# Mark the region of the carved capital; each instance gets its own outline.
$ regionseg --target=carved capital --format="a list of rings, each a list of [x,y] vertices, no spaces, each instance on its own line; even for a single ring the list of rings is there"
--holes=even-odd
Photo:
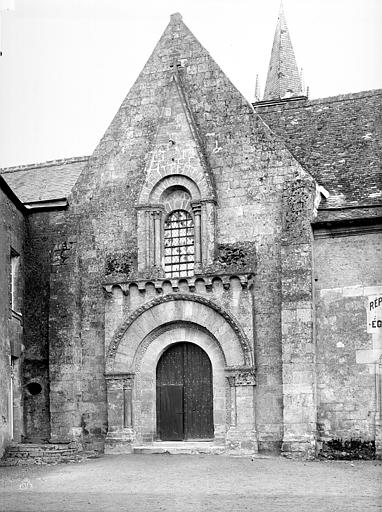
[[[142,211],[140,210],[147,211],[164,211],[164,206],[161,204],[148,203],[146,204],[139,204],[135,206],[135,209],[138,211]]]
[[[256,385],[256,380],[255,369],[252,367],[226,367],[225,370],[227,379],[231,387],[244,386],[252,386]]]
[[[201,215],[201,204],[198,200],[198,202],[191,202],[191,205],[194,215]]]
[[[159,210],[154,210],[152,211],[151,212],[151,216],[155,219],[153,220],[157,219],[160,219],[161,217],[161,211]]]
[[[243,371],[238,373],[235,377],[235,385],[238,386],[254,386],[256,383],[256,378],[254,370],[250,370],[246,371]]]
[[[121,389],[131,389],[133,388],[135,373],[116,373],[114,374],[105,374],[105,378],[108,386]]]

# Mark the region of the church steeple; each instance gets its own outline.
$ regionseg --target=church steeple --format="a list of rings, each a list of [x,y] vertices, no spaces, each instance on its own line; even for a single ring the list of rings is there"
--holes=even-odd
[[[281,3],[273,44],[271,56],[265,88],[263,100],[276,100],[285,98],[302,96],[303,94],[301,79],[297,65],[294,52],[286,22],[285,16],[282,3]]]

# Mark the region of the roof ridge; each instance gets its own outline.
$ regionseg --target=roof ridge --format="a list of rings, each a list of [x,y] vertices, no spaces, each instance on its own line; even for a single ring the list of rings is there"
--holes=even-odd
[[[42,168],[51,167],[65,163],[66,164],[75,163],[88,160],[90,158],[90,154],[85,156],[65,158],[47,161],[39,163],[26,164],[15,166],[0,168],[0,173],[4,174],[22,171],[29,170],[41,169]]]
[[[308,99],[309,103],[320,102],[336,102],[349,100],[357,98],[373,96],[382,95],[382,88],[378,89],[373,89],[361,91],[335,95],[331,96],[316,98]]]

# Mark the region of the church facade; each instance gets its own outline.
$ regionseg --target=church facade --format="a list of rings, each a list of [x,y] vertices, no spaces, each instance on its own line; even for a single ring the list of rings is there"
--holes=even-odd
[[[304,95],[283,12],[278,21],[264,97],[252,105],[245,100],[182,21],[180,14],[175,14],[92,156],[2,170],[2,280],[14,295],[15,283],[20,296],[18,310],[7,300],[2,304],[4,389],[2,443],[25,442],[76,443],[84,448],[117,453],[176,441],[206,443],[216,452],[241,453],[271,452],[307,456],[340,452],[370,457],[381,454],[382,283],[381,232],[381,90],[311,101]]]

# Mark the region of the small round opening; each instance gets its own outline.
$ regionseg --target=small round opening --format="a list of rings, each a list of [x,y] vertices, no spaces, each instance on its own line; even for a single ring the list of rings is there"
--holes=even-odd
[[[26,387],[30,394],[34,396],[39,394],[42,390],[42,388],[40,384],[36,382],[30,382]]]

